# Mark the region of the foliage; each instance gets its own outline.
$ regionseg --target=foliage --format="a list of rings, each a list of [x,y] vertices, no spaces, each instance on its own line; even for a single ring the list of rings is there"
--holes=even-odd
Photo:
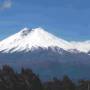
[[[25,69],[23,68],[20,73],[16,73],[10,66],[6,65],[4,65],[2,69],[0,71],[0,90],[42,90],[42,85],[40,80],[37,76],[37,75],[34,74],[31,69]]]
[[[66,75],[64,76],[62,80],[58,79],[55,77],[54,76],[53,80],[42,83],[41,82],[38,76],[34,73],[33,72],[31,69],[26,69],[22,68],[20,73],[15,72],[10,66],[6,65],[4,65],[0,70],[0,90],[90,90],[90,81],[88,80],[81,80],[77,83],[73,82],[73,80],[72,80]]]

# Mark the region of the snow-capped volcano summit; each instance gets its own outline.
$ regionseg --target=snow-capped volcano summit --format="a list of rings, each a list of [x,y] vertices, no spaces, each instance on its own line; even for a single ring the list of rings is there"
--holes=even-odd
[[[50,48],[49,47],[53,48],[56,47],[61,48],[65,50],[71,51],[71,52],[76,49],[77,50],[81,52],[86,52],[90,51],[90,42],[69,42],[63,39],[57,37],[46,31],[42,28],[28,29],[30,28],[25,28],[21,30],[19,30],[21,31],[5,39],[0,42],[0,51],[3,52],[8,52],[6,53],[11,52],[18,52],[25,51],[27,52],[32,50],[32,48],[38,49],[40,47],[46,49]]]
[[[38,48],[39,47],[45,48],[52,47],[59,47],[64,49],[66,50],[71,48],[69,47],[73,46],[68,42],[62,39],[58,38],[55,36],[49,33],[43,29],[42,28],[38,28],[34,29],[25,28],[23,29],[19,32],[7,38],[0,43],[0,51],[9,52],[21,51],[25,50],[26,51],[30,51],[32,47]]]

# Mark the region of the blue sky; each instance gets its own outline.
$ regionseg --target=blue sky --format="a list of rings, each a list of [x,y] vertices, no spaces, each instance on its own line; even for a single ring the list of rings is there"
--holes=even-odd
[[[25,27],[26,27],[32,28],[41,27],[52,33],[57,36],[63,38],[67,40],[77,40],[75,41],[89,40],[90,38],[90,0],[0,0],[0,38],[1,40],[17,32],[21,29]]]

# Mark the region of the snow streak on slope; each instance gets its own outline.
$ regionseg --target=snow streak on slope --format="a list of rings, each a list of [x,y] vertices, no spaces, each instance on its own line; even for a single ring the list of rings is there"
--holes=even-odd
[[[13,35],[8,38],[7,38],[0,43],[0,51],[8,52],[12,52],[19,51],[17,52],[25,50],[26,51],[30,51],[33,47],[36,48],[40,47],[44,48],[53,47],[59,47],[64,49],[65,50],[70,49],[72,46],[70,43],[62,39],[58,38],[55,36],[47,32],[41,28],[31,29],[33,30],[27,29],[29,28],[24,28],[24,29],[17,33]]]
[[[70,43],[75,47],[73,48],[75,48],[80,51],[85,52],[86,52],[86,53],[90,51],[90,41],[77,42],[74,41]]]

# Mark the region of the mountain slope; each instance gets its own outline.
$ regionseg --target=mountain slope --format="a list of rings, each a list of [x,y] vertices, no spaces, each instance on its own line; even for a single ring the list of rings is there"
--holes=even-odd
[[[86,53],[90,51],[90,41],[88,39],[87,41],[79,42],[74,42],[76,41],[70,43],[75,47],[73,48],[75,48],[80,51],[85,52],[86,52]]]

